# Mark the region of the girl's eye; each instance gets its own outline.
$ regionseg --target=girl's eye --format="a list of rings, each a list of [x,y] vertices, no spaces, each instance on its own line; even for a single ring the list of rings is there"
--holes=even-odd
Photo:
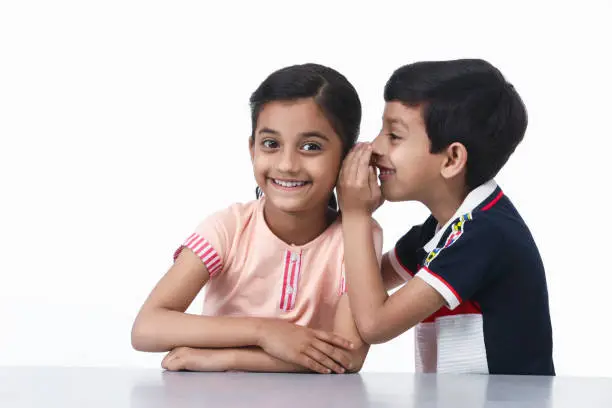
[[[303,145],[303,149],[307,151],[320,150],[321,150],[321,148],[318,144],[314,143],[307,143]]]
[[[262,142],[263,147],[270,148],[272,149],[278,147],[278,143],[276,141],[269,139],[267,139]]]

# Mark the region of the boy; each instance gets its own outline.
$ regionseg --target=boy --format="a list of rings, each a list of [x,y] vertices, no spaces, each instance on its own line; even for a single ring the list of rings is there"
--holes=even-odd
[[[385,107],[382,130],[372,143],[358,145],[345,160],[338,185],[345,243],[345,263],[350,303],[359,331],[368,344],[385,342],[416,326],[416,372],[554,375],[552,336],[545,272],[538,250],[527,227],[510,201],[493,180],[523,138],[527,124],[527,113],[519,95],[496,68],[482,59],[411,63],[395,71],[385,86]],[[384,257],[379,270],[369,229],[371,212],[384,200],[395,201],[417,200],[427,206],[432,214],[423,224],[410,229]],[[390,296],[386,292],[381,276],[390,276],[394,272],[407,284]],[[379,169],[379,188],[373,164]]]

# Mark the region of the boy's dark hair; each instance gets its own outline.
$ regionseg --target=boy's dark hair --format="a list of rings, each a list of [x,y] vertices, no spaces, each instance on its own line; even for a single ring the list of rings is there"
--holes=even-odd
[[[511,84],[507,82],[499,70],[486,61],[478,59],[463,59],[459,60],[420,62],[403,66],[394,72],[385,86],[384,97],[386,102],[398,101],[411,106],[421,106],[426,130],[431,143],[430,153],[438,153],[454,142],[462,143],[468,152],[466,175],[466,184],[470,190],[493,178],[505,164],[523,138],[527,127],[527,114],[525,106],[517,92]]]
[[[275,101],[290,101],[305,98],[312,98],[340,138],[343,146],[343,158],[355,144],[359,134],[362,110],[360,99],[353,85],[341,74],[332,68],[312,63],[286,67],[274,72],[267,77],[252,94],[250,101],[252,124],[251,140],[254,140],[258,117],[265,104]],[[328,205],[335,210],[339,209],[333,193]],[[258,186],[255,196],[260,197],[262,193]]]

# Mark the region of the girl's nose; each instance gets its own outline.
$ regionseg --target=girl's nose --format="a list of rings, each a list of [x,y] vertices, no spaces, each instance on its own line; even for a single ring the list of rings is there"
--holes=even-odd
[[[299,159],[296,153],[291,149],[285,149],[280,153],[280,157],[277,165],[277,169],[282,172],[291,173],[295,173],[299,168]]]

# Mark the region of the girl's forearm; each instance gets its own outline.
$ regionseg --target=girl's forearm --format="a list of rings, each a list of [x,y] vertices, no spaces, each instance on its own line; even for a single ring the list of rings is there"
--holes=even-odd
[[[283,361],[268,354],[263,350],[259,348],[240,348],[231,350],[233,354],[231,370],[255,372],[310,372],[310,370],[304,367]]]
[[[209,348],[229,348],[236,347],[257,346],[262,333],[264,329],[265,319],[250,317],[217,317],[196,315],[165,309],[142,310],[134,323],[131,336],[133,348],[140,351],[157,352],[169,351],[178,347]]]
[[[162,367],[172,371],[179,371],[184,370],[206,372],[242,371],[255,372],[308,372],[309,370],[300,366],[285,362],[270,355],[261,349],[256,347],[213,349],[201,349],[185,347],[181,347],[172,351],[166,356],[162,362]]]

